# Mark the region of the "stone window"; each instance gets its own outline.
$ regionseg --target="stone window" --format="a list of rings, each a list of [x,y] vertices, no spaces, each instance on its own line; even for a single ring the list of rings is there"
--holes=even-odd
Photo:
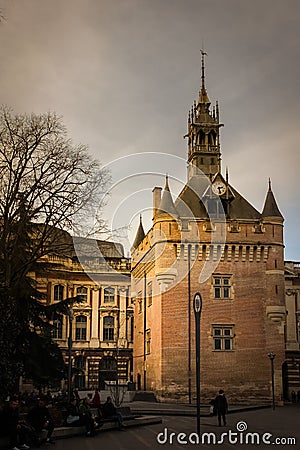
[[[85,304],[86,302],[87,304],[88,294],[88,290],[87,288],[83,286],[78,286],[76,292],[77,296],[80,296]]]
[[[233,345],[234,331],[233,333],[234,326],[232,325],[213,325],[213,350],[218,351],[229,351],[233,350]]]
[[[62,301],[64,297],[64,286],[59,284],[58,285],[54,285],[54,301]]]
[[[108,287],[104,289],[104,303],[110,303],[114,302],[115,296],[115,289],[112,287]]]
[[[216,275],[214,276],[213,277],[213,282],[214,298],[217,299],[230,299],[231,297],[231,277],[227,275],[226,276]]]
[[[111,316],[107,316],[103,318],[103,341],[114,341],[114,317]]]
[[[85,341],[87,338],[87,317],[83,315],[78,315],[80,316],[76,316],[76,329],[75,340],[78,341]]]

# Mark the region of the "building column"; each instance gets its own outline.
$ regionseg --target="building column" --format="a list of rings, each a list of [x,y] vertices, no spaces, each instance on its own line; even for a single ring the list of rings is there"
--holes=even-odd
[[[127,304],[128,288],[126,287],[119,287],[118,294],[119,292],[119,325],[118,336],[119,340],[118,345],[120,347],[127,347],[126,326],[126,316]]]
[[[90,347],[94,347],[98,348],[100,344],[99,335],[99,287],[95,285],[92,289],[92,301],[91,322],[91,330]]]

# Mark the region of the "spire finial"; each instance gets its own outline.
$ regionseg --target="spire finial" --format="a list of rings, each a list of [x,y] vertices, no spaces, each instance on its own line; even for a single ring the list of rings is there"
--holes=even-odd
[[[273,190],[271,188],[271,178],[269,177],[268,181],[269,191]]]
[[[165,179],[165,184],[164,191],[170,191],[169,184],[169,178],[167,173],[166,172]]]
[[[208,54],[202,49],[201,50],[201,73],[202,87],[202,91],[205,91],[205,61],[204,57]]]

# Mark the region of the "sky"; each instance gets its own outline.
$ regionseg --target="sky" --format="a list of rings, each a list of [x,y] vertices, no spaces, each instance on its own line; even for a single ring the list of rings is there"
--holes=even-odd
[[[61,116],[74,142],[86,144],[91,154],[112,171],[113,184],[110,188],[110,199],[105,213],[115,228],[131,225],[120,238],[124,240],[126,249],[130,248],[141,211],[147,230],[151,221],[152,188],[156,185],[163,186],[165,172],[169,174],[172,193],[176,195],[186,181],[186,141],[182,138],[186,133],[187,114],[200,88],[201,47],[206,51],[206,87],[212,103],[219,101],[221,121],[225,127],[221,129],[222,173],[228,165],[230,183],[258,210],[262,211],[270,176],[274,194],[285,221],[285,259],[300,261],[300,240],[298,236],[300,213],[298,177],[300,166],[300,88],[300,1],[294,0],[149,0],[0,0],[0,7],[5,18],[0,25],[0,103],[8,105],[16,112],[40,113],[54,111]]]

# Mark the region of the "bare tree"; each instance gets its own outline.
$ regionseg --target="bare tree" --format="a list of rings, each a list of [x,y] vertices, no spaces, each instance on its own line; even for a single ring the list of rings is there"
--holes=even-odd
[[[4,374],[7,384],[8,372],[4,366],[11,363],[12,373],[18,374],[22,369],[22,362],[17,355],[25,349],[22,340],[32,326],[39,326],[42,330],[40,295],[29,275],[41,258],[47,255],[68,253],[71,246],[70,235],[64,230],[71,230],[73,220],[88,205],[100,201],[102,192],[108,181],[108,174],[100,168],[99,163],[89,155],[85,146],[81,145],[75,146],[67,136],[65,128],[60,118],[52,113],[37,115],[16,115],[3,106],[0,110],[0,349],[0,375],[2,383]]]

